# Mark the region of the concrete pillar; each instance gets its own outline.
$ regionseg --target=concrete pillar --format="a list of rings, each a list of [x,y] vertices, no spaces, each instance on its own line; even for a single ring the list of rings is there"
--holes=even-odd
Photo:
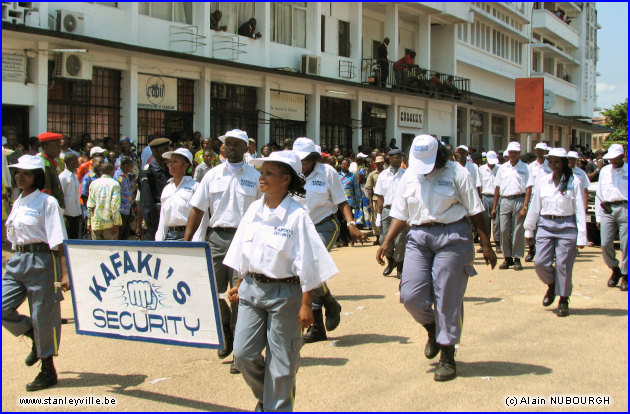
[[[257,21],[257,26],[256,30],[262,34],[262,38],[256,41],[256,47],[263,47],[265,51],[269,52],[271,43],[271,10],[269,2],[262,2],[258,3],[255,3],[255,18]],[[264,67],[270,67],[271,58],[270,53],[264,53],[264,62],[261,62]]]
[[[492,113],[488,113],[488,118],[487,127],[485,131],[484,129],[484,139],[483,141],[485,145],[481,145],[477,148],[478,152],[483,147],[486,151],[491,149],[494,148],[494,145],[492,133]]]
[[[397,99],[395,96],[388,103],[387,109],[386,128],[386,140],[387,146],[392,138],[396,138],[397,144],[401,144],[401,138],[399,137],[398,124],[397,120],[398,118],[398,104]]]
[[[356,99],[351,101],[351,119],[354,120],[353,124],[361,125],[362,115],[362,102],[363,102],[359,89],[356,92]],[[352,128],[352,149],[356,154],[358,146],[362,144],[362,128]]]
[[[422,68],[429,69],[431,65],[431,16],[427,14],[418,16],[418,48],[415,62]]]
[[[138,144],[138,65],[136,56],[129,56],[127,63],[127,69],[121,72],[121,135],[128,136]],[[143,143],[145,146],[147,143]]]
[[[389,60],[395,60],[398,55],[399,40],[398,19],[398,5],[393,3],[388,3],[386,6],[385,31],[385,37],[388,37],[390,39],[390,43],[388,47]]]
[[[306,27],[306,47],[309,51],[309,54],[316,56],[321,56],[321,22],[322,8],[320,2],[307,2]]]
[[[260,154],[260,151],[263,145],[269,141],[270,135],[269,113],[270,113],[271,82],[266,77],[261,87],[257,88],[257,109],[262,112],[258,112],[258,131],[248,132],[249,136],[255,138],[257,143],[257,153]],[[277,144],[282,145],[282,142]]]
[[[195,131],[200,131],[202,135],[202,138],[210,136],[211,126],[210,127],[211,119],[211,69],[208,67],[202,67],[201,70],[200,79],[195,82],[194,99],[194,110],[193,127]]]
[[[353,2],[349,3],[350,11],[350,46],[351,44],[350,53],[350,58],[354,63],[354,71],[352,80],[360,81],[361,76],[362,56],[362,23],[363,21],[362,2]]]
[[[211,43],[213,30],[210,29],[210,17],[211,11],[210,2],[192,2],[193,12],[193,25],[198,26],[198,35],[204,36],[198,40],[204,45],[198,45],[195,55],[210,57],[212,50]]]
[[[320,144],[320,115],[321,111],[320,102],[321,93],[317,84],[313,82],[312,89],[312,93],[306,96],[306,105],[307,109],[306,118],[307,119],[306,130],[307,137],[311,138],[315,143]]]
[[[33,77],[32,82],[36,85],[37,91],[37,98],[36,105],[29,108],[29,131],[30,135],[37,135],[47,131],[47,108],[48,86],[48,42],[37,42],[37,53],[32,73]]]

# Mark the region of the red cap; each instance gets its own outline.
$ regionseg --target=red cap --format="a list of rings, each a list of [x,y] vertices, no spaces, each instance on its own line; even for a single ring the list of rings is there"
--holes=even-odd
[[[37,137],[40,142],[52,141],[56,140],[60,140],[64,137],[61,134],[49,132],[46,132],[41,134]]]

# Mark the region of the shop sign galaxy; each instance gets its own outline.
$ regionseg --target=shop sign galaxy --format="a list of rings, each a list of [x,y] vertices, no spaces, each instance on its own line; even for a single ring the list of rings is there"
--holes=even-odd
[[[223,345],[216,290],[208,244],[200,242],[150,242],[66,240],[64,244],[71,285],[77,333],[116,338],[221,349]]]

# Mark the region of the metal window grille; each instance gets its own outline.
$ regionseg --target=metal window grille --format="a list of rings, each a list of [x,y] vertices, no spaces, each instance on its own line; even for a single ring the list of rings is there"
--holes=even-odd
[[[330,151],[337,145],[343,149],[352,149],[351,105],[349,100],[322,97],[320,101],[320,144],[323,149]]]
[[[270,121],[270,138],[269,142],[275,142],[279,145],[282,146],[285,139],[297,139],[295,138],[306,136],[306,122],[297,121],[281,119],[272,119]]]
[[[256,136],[258,131],[257,92],[255,87],[250,87],[218,83],[212,83],[211,88],[211,137],[218,137],[222,135],[227,131],[233,129],[240,129],[246,131],[249,136]]]
[[[120,138],[120,71],[102,68],[94,67],[92,81],[82,81],[58,78],[53,78],[52,73],[55,65],[49,64],[49,80],[48,103],[47,126],[48,130],[60,133],[66,136],[73,136],[88,133],[94,138],[112,137],[116,141]]]
[[[380,105],[364,102],[362,109],[362,145],[370,149],[380,148],[382,143],[386,142],[386,118],[375,117],[371,110],[374,107],[378,108],[386,113],[387,109],[387,105]]]

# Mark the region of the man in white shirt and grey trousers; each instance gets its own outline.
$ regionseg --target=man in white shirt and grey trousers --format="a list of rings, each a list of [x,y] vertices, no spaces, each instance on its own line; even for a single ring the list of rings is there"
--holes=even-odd
[[[187,222],[184,240],[191,241],[202,221],[204,212],[208,211],[210,216],[208,221],[209,233],[208,238],[212,255],[214,275],[219,293],[226,293],[228,286],[233,287],[238,279],[238,272],[222,263],[230,246],[237,228],[249,206],[261,196],[259,184],[260,173],[253,167],[244,161],[244,155],[247,151],[249,140],[246,131],[235,129],[218,138],[225,144],[226,162],[211,169],[203,178],[189,202],[193,207]],[[233,333],[236,325],[238,304],[232,304],[231,311],[225,300],[219,300],[220,310],[225,340],[225,348],[218,351],[219,358],[223,359],[231,353],[233,348]],[[238,373],[233,362],[229,371],[234,374]]]
[[[80,183],[77,177],[76,170],[79,167],[78,158],[74,153],[68,152],[65,157],[65,163],[66,169],[59,174],[59,179],[64,196],[65,209],[63,212],[64,219],[66,226],[68,239],[78,239],[80,234],[80,226],[82,222],[82,212],[79,199],[80,191]]]
[[[602,255],[607,266],[612,269],[612,274],[608,282],[608,287],[616,287],[621,278],[620,291],[628,291],[628,270],[627,263],[628,253],[627,246],[628,196],[628,166],[624,159],[624,147],[619,144],[612,144],[603,158],[611,163],[602,168],[599,175],[599,185],[596,195],[596,222],[600,228],[601,236]],[[616,257],[614,246],[615,233],[618,227],[621,252],[621,263]]]

